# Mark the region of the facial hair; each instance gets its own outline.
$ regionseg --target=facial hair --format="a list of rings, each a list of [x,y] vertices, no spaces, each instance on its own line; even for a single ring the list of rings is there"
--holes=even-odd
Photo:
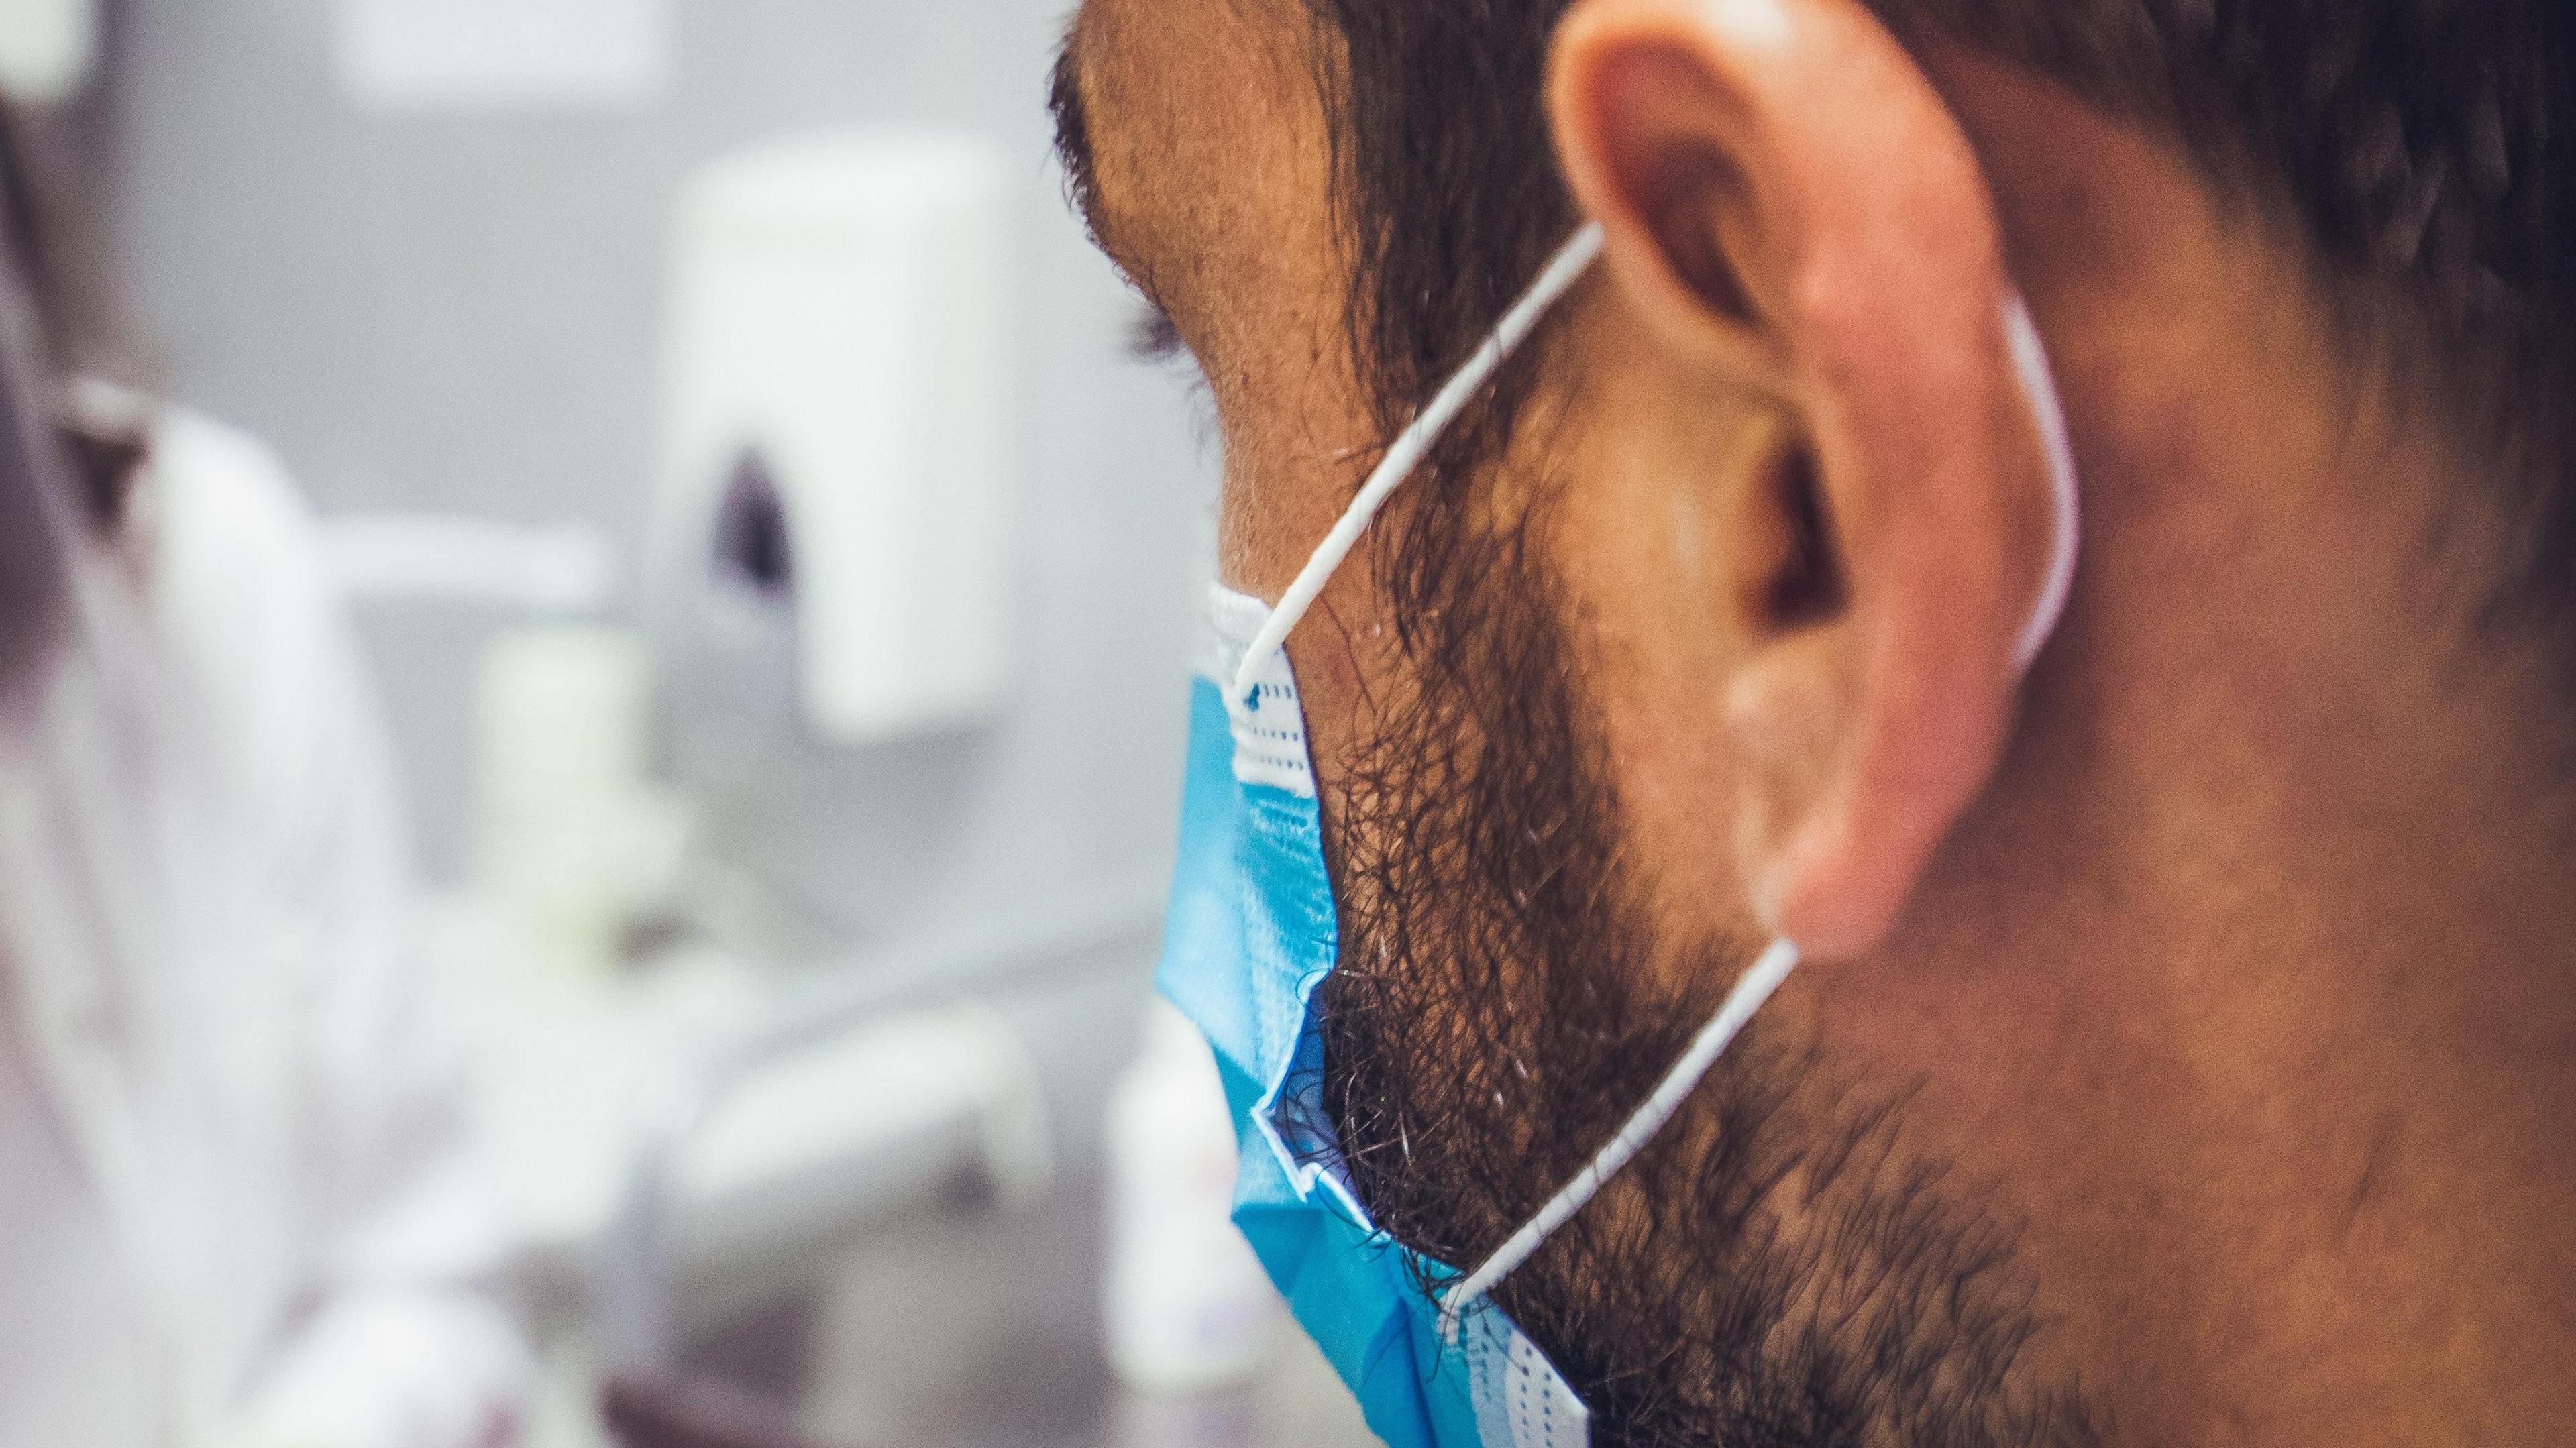
[[[1763,943],[1752,938],[1660,939],[1643,874],[1631,864],[1600,725],[1581,670],[1580,617],[1542,563],[1545,510],[1500,533],[1475,528],[1491,510],[1430,488],[1393,565],[1399,682],[1375,699],[1375,728],[1327,779],[1342,965],[1322,991],[1323,1099],[1353,1185],[1382,1231],[1427,1257],[1463,1270],[1476,1266],[1581,1169],[1652,1090]],[[2042,1329],[2009,1227],[1976,1208],[1945,1165],[1905,1150],[1906,1089],[1876,1086],[1766,1016],[1742,1037],[1657,1141],[1493,1296],[1586,1401],[1596,1445],[2093,1448],[2112,1439],[2072,1382],[2036,1381],[2029,1348]]]

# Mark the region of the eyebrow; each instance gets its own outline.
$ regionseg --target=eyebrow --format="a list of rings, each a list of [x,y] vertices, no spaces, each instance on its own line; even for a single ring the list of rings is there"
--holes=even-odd
[[[1097,243],[1103,243],[1095,157],[1087,107],[1081,87],[1080,13],[1078,9],[1058,50],[1049,85],[1049,106],[1054,118],[1056,152],[1066,178],[1068,196]]]
[[[1054,119],[1055,149],[1064,174],[1067,195],[1093,242],[1138,296],[1144,310],[1130,343],[1130,352],[1141,359],[1160,361],[1186,354],[1187,349],[1148,282],[1122,251],[1108,224],[1108,210],[1100,193],[1090,109],[1082,85],[1085,63],[1083,10],[1078,6],[1059,46],[1050,77],[1048,103]]]

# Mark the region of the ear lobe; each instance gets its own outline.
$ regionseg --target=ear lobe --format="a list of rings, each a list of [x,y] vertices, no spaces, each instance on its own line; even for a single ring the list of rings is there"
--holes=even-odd
[[[1898,919],[1928,861],[1993,775],[2013,718],[2034,602],[2049,591],[2060,506],[2053,480],[2054,402],[2035,400],[2006,319],[2016,313],[1992,201],[1966,136],[1924,74],[1857,0],[1583,0],[1560,30],[1549,96],[1566,171],[1581,203],[1604,227],[1611,299],[1678,380],[1671,395],[1722,388],[1767,396],[1786,414],[1784,449],[1766,473],[1728,480],[1740,515],[1723,521],[1740,645],[1710,704],[1745,765],[1738,852],[1756,910],[1815,958],[1851,957],[1873,949]]]

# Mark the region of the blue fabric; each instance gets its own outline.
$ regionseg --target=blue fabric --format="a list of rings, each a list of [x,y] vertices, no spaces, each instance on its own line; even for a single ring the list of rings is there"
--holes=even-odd
[[[1299,1321],[1359,1400],[1371,1429],[1392,1448],[1469,1448],[1482,1440],[1473,1379],[1469,1361],[1514,1334],[1499,1312],[1480,1308],[1457,1346],[1442,1344],[1436,1305],[1418,1284],[1418,1269],[1438,1283],[1459,1274],[1411,1253],[1374,1228],[1344,1182],[1315,1091],[1323,1061],[1310,1009],[1313,992],[1334,968],[1339,938],[1316,801],[1270,785],[1238,783],[1231,721],[1219,686],[1202,678],[1195,686],[1179,860],[1157,985],[1210,1039],[1238,1131],[1239,1165],[1234,1218]]]

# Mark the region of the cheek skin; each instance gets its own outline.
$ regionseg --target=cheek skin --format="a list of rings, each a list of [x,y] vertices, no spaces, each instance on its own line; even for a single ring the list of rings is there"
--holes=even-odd
[[[1605,372],[1589,393],[1603,402],[1582,425],[1569,431],[1557,464],[1569,481],[1550,535],[1568,591],[1585,685],[1600,716],[1633,864],[1650,880],[1666,928],[1680,939],[1756,934],[1737,851],[1745,770],[1724,723],[1723,681],[1732,675],[1744,645],[1733,591],[1724,465],[1712,470],[1708,458],[1739,456],[1751,467],[1770,437],[1759,414],[1698,396],[1684,415],[1708,416],[1710,435],[1694,438],[1687,450],[1670,444],[1637,406],[1658,384]]]
[[[1348,285],[1331,222],[1332,148],[1313,78],[1304,24],[1287,13],[1215,0],[1089,0],[1082,21],[1099,197],[1118,260],[1172,320],[1205,381],[1225,459],[1219,575],[1230,587],[1264,598],[1278,598],[1337,516],[1359,481],[1353,461],[1376,441],[1350,376],[1343,308]]]
[[[1232,589],[1274,602],[1285,593],[1341,518],[1364,480],[1380,439],[1352,378],[1339,328],[1341,280],[1317,266],[1293,297],[1276,297],[1262,308],[1277,323],[1265,332],[1243,334],[1223,383],[1212,382],[1225,446],[1225,481],[1219,541],[1221,578]],[[1330,785],[1351,742],[1372,734],[1368,700],[1387,663],[1379,641],[1389,621],[1372,567],[1375,546],[1396,518],[1389,515],[1338,570],[1288,641],[1318,767]],[[1293,267],[1272,266],[1267,286],[1294,282]],[[1301,218],[1283,215],[1270,234],[1290,234]],[[1330,254],[1318,235],[1309,260]]]
[[[1278,600],[1306,565],[1362,480],[1346,446],[1328,448],[1311,439],[1319,432],[1338,427],[1344,436],[1365,436],[1359,408],[1342,403],[1347,390],[1317,385],[1311,377],[1303,390],[1282,389],[1265,395],[1270,406],[1240,409],[1241,421],[1230,424],[1221,533],[1221,574],[1228,587],[1267,600]],[[1330,581],[1287,642],[1317,766],[1328,788],[1342,777],[1341,763],[1356,740],[1370,737],[1372,684],[1383,674],[1384,656],[1372,643],[1385,637],[1384,606],[1369,566],[1372,551],[1365,541]]]

